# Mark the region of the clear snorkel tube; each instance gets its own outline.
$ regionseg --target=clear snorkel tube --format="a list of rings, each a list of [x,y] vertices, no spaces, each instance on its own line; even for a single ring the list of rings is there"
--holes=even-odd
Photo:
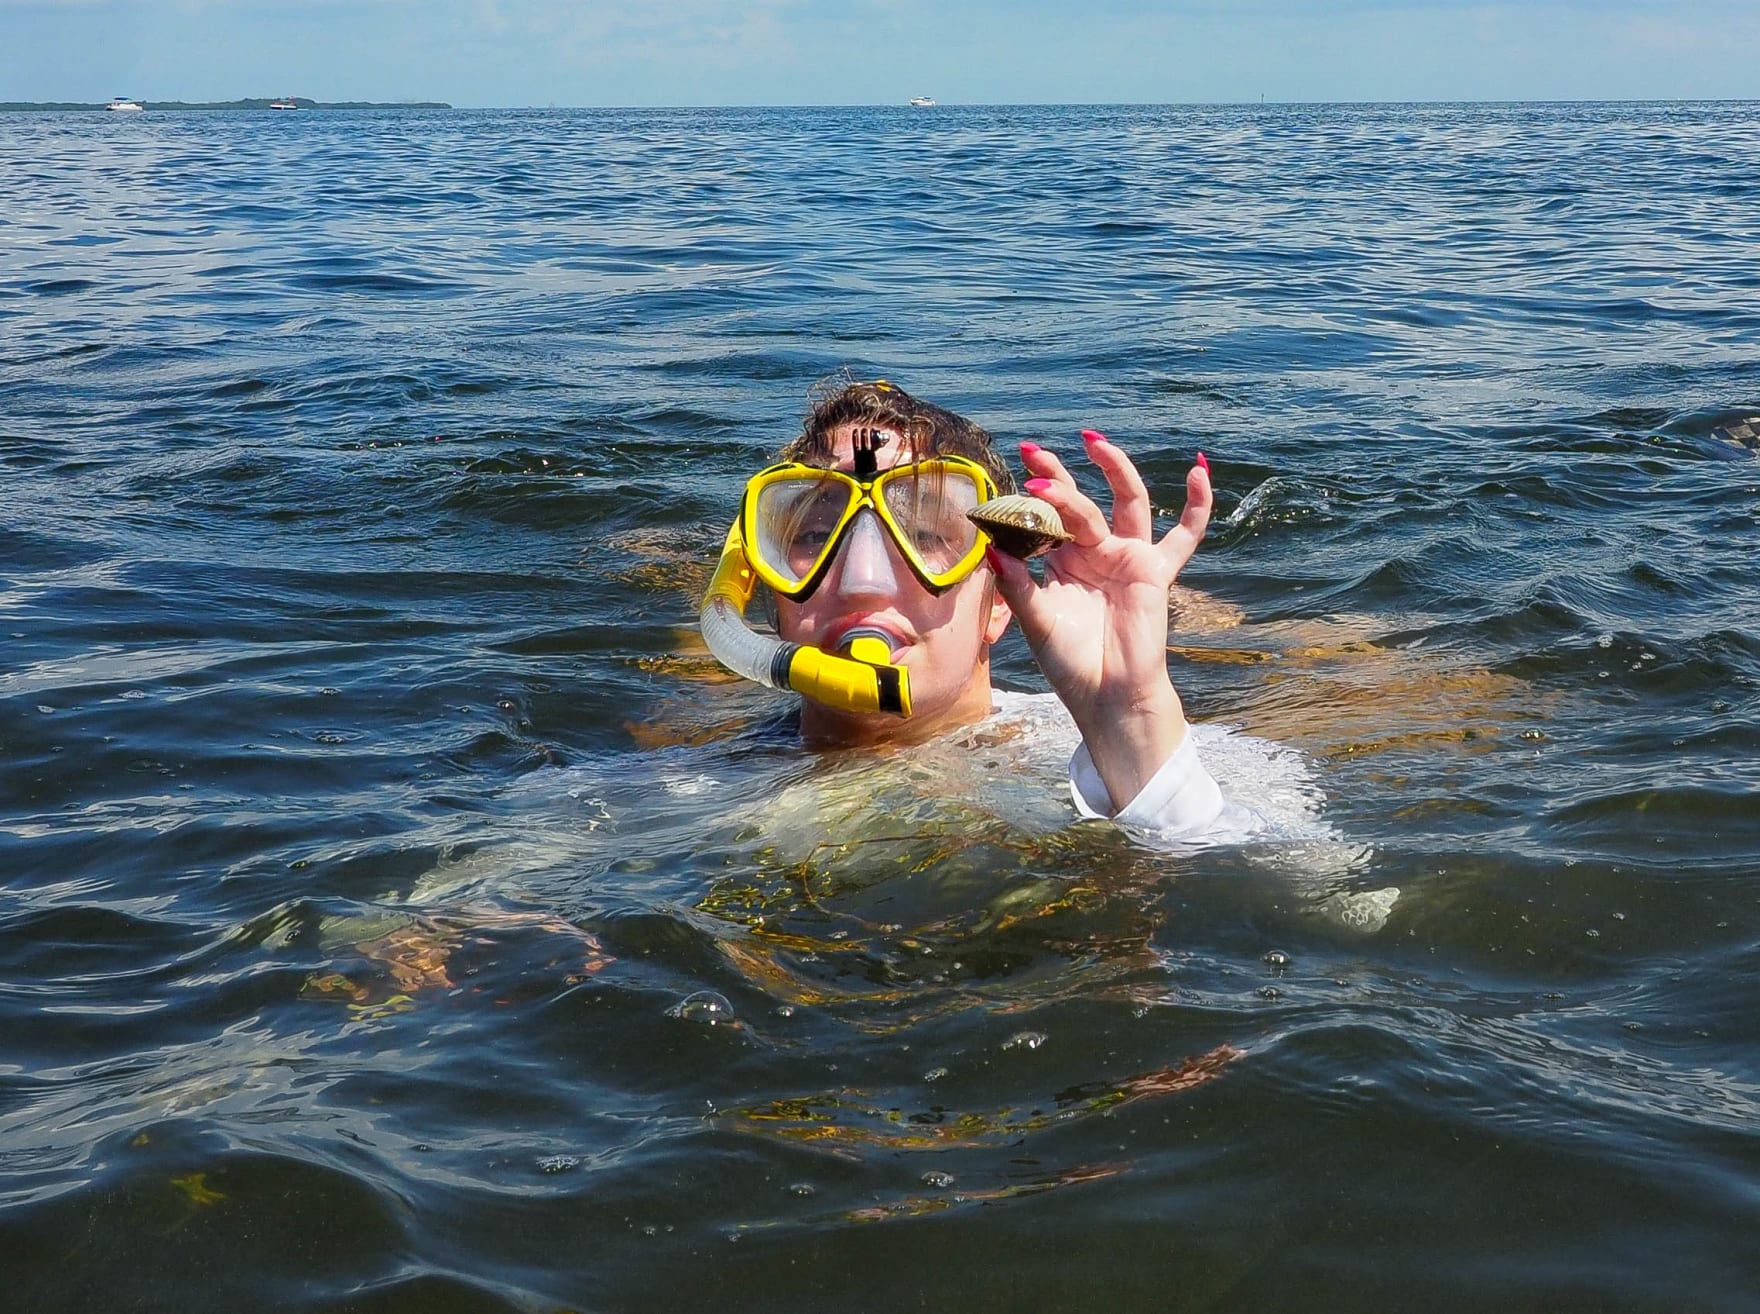
[[[891,650],[886,640],[873,633],[859,634],[847,644],[848,657],[756,633],[743,617],[758,580],[749,562],[738,520],[730,530],[700,612],[699,625],[704,640],[717,660],[734,673],[775,689],[791,690],[840,710],[856,712],[886,712],[908,717],[911,712],[908,671],[890,662]]]

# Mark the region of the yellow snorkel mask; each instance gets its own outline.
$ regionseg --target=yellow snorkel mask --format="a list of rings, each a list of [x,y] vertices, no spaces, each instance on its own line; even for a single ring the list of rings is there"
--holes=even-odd
[[[790,462],[771,466],[748,481],[738,518],[730,529],[700,614],[700,627],[711,652],[731,671],[773,688],[789,689],[841,710],[911,715],[908,671],[892,663],[890,643],[876,633],[858,631],[849,636],[841,656],[756,633],[744,622],[744,613],[760,581],[790,600],[805,600],[821,585],[839,551],[855,532],[864,513],[876,519],[916,578],[932,593],[939,593],[967,578],[983,559],[988,540],[966,514],[997,494],[994,481],[981,464],[959,456],[939,457],[878,471],[875,450],[895,436],[883,431],[858,431],[852,473]]]

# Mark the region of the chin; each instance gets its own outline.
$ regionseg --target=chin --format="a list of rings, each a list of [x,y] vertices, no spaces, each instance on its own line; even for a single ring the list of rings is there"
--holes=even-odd
[[[980,680],[975,680],[952,696],[918,695],[913,691],[913,714],[907,718],[883,713],[850,712],[803,700],[800,726],[803,742],[820,747],[854,746],[887,742],[906,743],[930,739],[954,728],[984,720],[992,711],[993,701],[986,667]]]

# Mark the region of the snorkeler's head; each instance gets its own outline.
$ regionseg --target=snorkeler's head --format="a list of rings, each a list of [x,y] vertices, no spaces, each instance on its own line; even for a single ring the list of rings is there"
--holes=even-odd
[[[990,649],[1010,623],[1010,612],[983,560],[988,541],[967,513],[1014,483],[982,427],[885,382],[838,382],[817,389],[800,436],[781,453],[783,460],[751,478],[700,612],[703,636],[720,662],[749,680],[802,694],[801,733],[809,740],[850,743],[893,737],[906,717],[916,735],[979,720],[991,712]],[[776,637],[760,635],[745,619],[760,587],[773,609]]]
[[[773,599],[777,630],[782,640],[824,653],[841,654],[855,635],[881,639],[893,665],[907,674],[913,707],[907,731],[895,716],[855,712],[810,697],[802,706],[801,731],[811,741],[853,743],[903,733],[919,735],[982,719],[992,708],[989,651],[1009,623],[1010,611],[997,594],[966,512],[977,499],[995,495],[982,484],[1013,490],[1014,478],[992,450],[989,434],[973,422],[885,382],[839,383],[817,390],[799,437],[779,454],[783,461],[839,471],[850,478],[804,481],[803,487],[825,488],[837,517],[826,526],[803,522],[804,540],[814,550],[810,587],[776,591]],[[772,553],[762,527],[748,515],[750,550]],[[753,480],[764,485],[796,477],[774,468]],[[913,469],[922,462],[940,462],[921,483]],[[984,473],[963,473],[951,458],[964,458]],[[878,497],[881,503],[861,506],[857,496]]]
[[[977,424],[940,406],[914,397],[887,381],[846,383],[836,379],[815,387],[801,434],[778,454],[781,460],[828,466],[838,464],[837,438],[839,431],[850,424],[887,430],[900,434],[910,449],[910,459],[919,460],[945,456],[962,456],[981,464],[989,474],[1000,492],[1016,491],[1014,475],[993,450],[991,435]]]

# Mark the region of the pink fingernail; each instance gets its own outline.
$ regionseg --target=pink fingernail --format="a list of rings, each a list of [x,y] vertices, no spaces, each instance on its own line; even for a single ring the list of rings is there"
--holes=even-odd
[[[1196,464],[1208,474],[1210,471],[1210,465],[1204,453],[1200,451],[1196,453]]]
[[[1036,454],[1042,450],[1038,444],[1028,441],[1024,441],[1019,444],[1020,453],[1023,457],[1027,457]]]
[[[1109,441],[1105,435],[1097,431],[1091,430],[1084,430],[1080,432],[1085,442],[1090,444]]]
[[[1001,573],[1003,568],[1001,556],[994,546],[987,545],[985,549],[985,559],[994,572]]]
[[[1044,478],[1036,478],[1025,481],[1024,488],[1028,493],[1037,496],[1052,487],[1052,480]]]

